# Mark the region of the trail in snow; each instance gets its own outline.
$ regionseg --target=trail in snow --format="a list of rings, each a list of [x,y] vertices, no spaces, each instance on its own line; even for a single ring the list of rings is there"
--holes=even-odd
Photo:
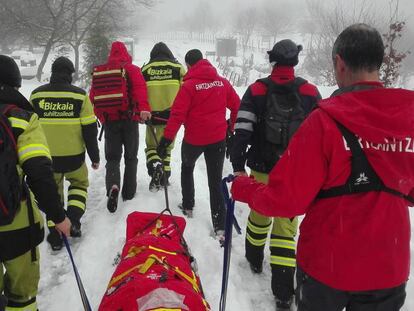
[[[82,220],[82,239],[69,239],[76,263],[93,309],[97,309],[114,269],[113,262],[125,243],[126,216],[133,211],[160,212],[164,207],[164,192],[152,193],[148,191],[149,178],[146,173],[144,147],[145,126],[140,126],[140,137],[137,196],[132,200],[125,202],[120,201],[118,210],[114,215],[107,212],[104,181],[105,177],[103,143],[100,144],[101,152],[101,168],[97,171],[89,170],[90,184],[86,213]],[[188,220],[184,235],[199,265],[199,272],[206,296],[213,310],[218,310],[220,295],[223,251],[211,236],[212,228],[210,214],[208,186],[204,158],[200,156],[195,169],[196,206],[193,219]],[[240,236],[234,233],[227,301],[227,311],[274,310],[274,301],[270,286],[269,250],[267,245],[263,273],[259,275],[252,274],[244,257],[244,235],[249,209],[243,204],[237,203],[235,213],[244,233]],[[65,249],[54,255],[45,241],[41,246],[41,279],[38,298],[39,310],[44,311],[74,311],[83,310],[71,265]],[[181,201],[180,174],[180,154],[182,131],[180,131],[172,155],[172,168],[171,187],[169,187],[170,204],[173,214],[182,215],[176,206]],[[203,51],[215,49],[214,47],[194,42],[166,42],[182,64],[186,51],[192,48],[199,48]],[[140,66],[149,59],[149,53],[155,41],[143,40],[136,47],[135,63]],[[407,301],[402,311],[414,310],[414,283],[409,281],[407,288]],[[24,96],[29,96],[31,91],[40,84],[24,80],[23,90]],[[329,96],[333,88],[323,88],[319,89],[324,97]],[[230,163],[226,161],[223,176],[232,172]],[[243,95],[245,88],[237,88],[239,95]]]

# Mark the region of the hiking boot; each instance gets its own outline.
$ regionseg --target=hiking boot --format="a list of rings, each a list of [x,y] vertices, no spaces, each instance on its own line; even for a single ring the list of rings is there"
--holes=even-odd
[[[108,195],[107,208],[109,212],[114,213],[117,209],[118,201],[119,189],[117,185],[113,185]]]
[[[193,218],[193,209],[188,209],[184,208],[182,203],[180,203],[179,205],[178,203],[178,208],[182,211],[183,215],[187,216],[187,218]]]
[[[162,164],[161,163],[157,163],[155,167],[152,176],[152,178],[149,185],[149,191],[154,192],[156,192],[160,190],[161,188],[161,184],[163,176]]]
[[[169,187],[170,186],[169,177],[164,178],[166,179],[162,178],[161,181],[161,187],[165,187],[165,186]]]
[[[215,233],[215,239],[218,240],[221,246],[224,246],[225,240],[225,231],[223,230],[216,230]]]
[[[50,227],[49,229],[49,233],[47,237],[47,240],[51,247],[53,251],[58,251],[62,249],[63,247],[63,241],[61,236],[57,230],[53,227]]]
[[[262,265],[258,266],[253,264],[249,262],[250,268],[253,273],[258,274],[262,273],[263,269]]]
[[[287,301],[283,301],[276,298],[276,311],[291,311],[292,299],[291,299]]]
[[[70,233],[71,237],[77,237],[77,238],[81,237],[82,233],[81,229],[81,225],[80,222],[72,222],[71,229],[70,228]]]

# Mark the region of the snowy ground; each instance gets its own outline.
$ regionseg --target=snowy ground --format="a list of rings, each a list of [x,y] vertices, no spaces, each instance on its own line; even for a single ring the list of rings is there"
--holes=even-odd
[[[144,139],[145,127],[140,125],[140,140],[138,172],[138,185],[136,197],[132,200],[125,203],[121,201],[118,210],[115,214],[110,214],[106,209],[106,201],[104,183],[104,160],[100,169],[89,173],[91,185],[89,189],[88,209],[83,219],[83,238],[70,241],[76,262],[93,309],[96,311],[114,269],[113,260],[121,250],[125,240],[125,221],[128,214],[134,211],[160,212],[164,207],[164,199],[163,192],[153,194],[148,191],[149,178],[146,173],[144,149]],[[218,310],[220,295],[223,251],[211,236],[212,227],[210,217],[208,187],[204,160],[200,157],[195,170],[196,202],[194,218],[188,221],[185,233],[185,237],[198,263],[200,275],[207,298],[213,310]],[[274,310],[274,302],[270,287],[270,271],[268,249],[263,273],[259,275],[252,274],[244,257],[244,235],[234,235],[227,303],[227,311],[261,311]],[[70,262],[65,250],[53,255],[46,242],[41,245],[41,279],[38,300],[40,311],[74,311],[83,310]],[[180,150],[182,131],[180,131],[172,156],[172,169],[171,186],[169,190],[171,208],[173,213],[181,215],[176,207],[181,200],[179,172],[180,164]],[[187,50],[198,47],[203,51],[214,49],[210,46],[189,42],[167,42],[178,59],[182,61]],[[145,40],[137,44],[135,62],[140,66],[148,59],[150,49],[155,42]],[[249,209],[244,205],[236,204],[236,216],[245,233],[246,221]],[[414,310],[414,284],[410,281],[407,290],[407,301],[402,311]],[[22,92],[27,96],[39,84],[35,82],[24,80]],[[331,95],[332,88],[319,88],[324,97]],[[223,176],[231,172],[230,163],[226,161]],[[240,87],[237,91],[242,95],[246,89]],[[104,159],[103,148],[101,143],[101,158]],[[46,67],[45,72],[50,69]]]

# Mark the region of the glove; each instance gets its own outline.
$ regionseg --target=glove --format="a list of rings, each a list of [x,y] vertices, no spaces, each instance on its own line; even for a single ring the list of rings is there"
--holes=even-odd
[[[236,176],[232,184],[231,189],[232,198],[237,201],[247,203],[249,204],[253,194],[259,184],[255,181],[253,177],[241,176]]]
[[[167,155],[167,149],[168,147],[172,142],[173,141],[164,137],[162,137],[159,143],[157,148],[157,152],[158,156],[162,159],[165,159]]]

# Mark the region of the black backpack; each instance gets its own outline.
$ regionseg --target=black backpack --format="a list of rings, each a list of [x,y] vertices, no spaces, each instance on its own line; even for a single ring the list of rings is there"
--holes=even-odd
[[[12,107],[9,105],[1,105],[0,106],[0,225],[8,225],[12,222],[19,207],[22,193],[21,189],[21,185],[17,168],[18,160],[16,140],[15,140],[10,123],[6,116],[6,112]]]
[[[309,113],[303,108],[302,99],[299,93],[300,86],[308,82],[301,78],[296,78],[292,82],[284,84],[276,84],[270,78],[257,80],[267,85],[266,106],[258,120],[259,132],[261,143],[260,142],[262,156],[265,162],[266,167],[272,168],[286,149],[291,138],[300,126]]]

